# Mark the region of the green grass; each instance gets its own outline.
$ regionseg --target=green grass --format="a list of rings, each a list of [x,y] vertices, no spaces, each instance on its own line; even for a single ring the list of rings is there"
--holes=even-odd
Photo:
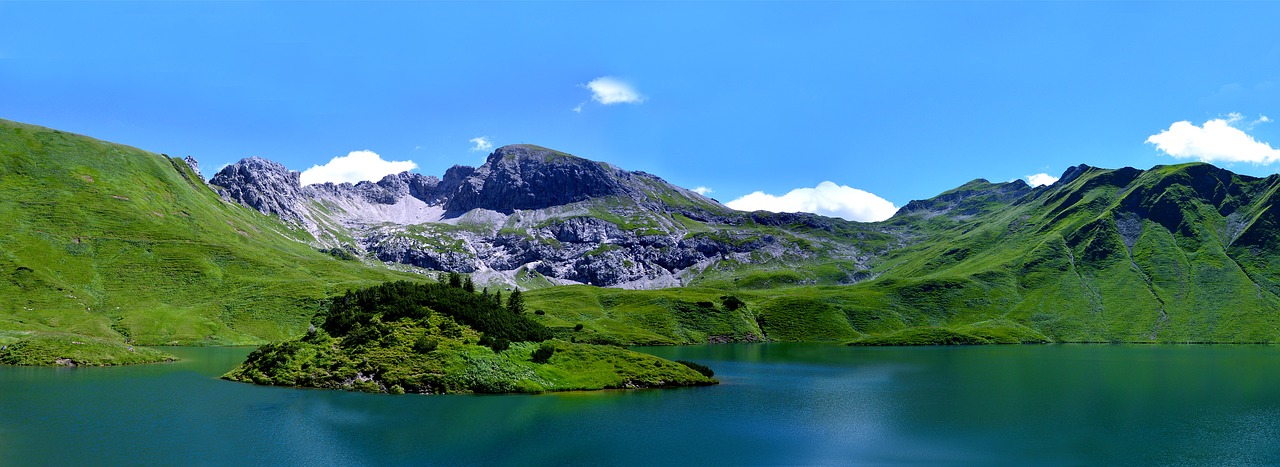
[[[553,287],[554,285],[550,280],[537,271],[522,267],[517,270],[514,278],[517,285],[523,289],[529,290]]]
[[[176,360],[176,357],[163,352],[145,347],[129,345],[118,341],[73,334],[59,333],[43,333],[0,346],[0,364],[44,366],[105,366],[162,362]]]
[[[1041,333],[1024,325],[1004,319],[994,319],[960,326],[954,329],[958,332],[984,339],[994,344],[1050,343],[1049,339]]]
[[[983,345],[993,343],[984,338],[965,333],[943,328],[925,327],[927,328],[911,328],[893,332],[888,334],[870,337],[850,342],[849,345],[864,346],[915,346],[938,345]]]
[[[757,321],[769,339],[780,341],[846,341],[861,334],[852,327],[845,313],[834,306],[814,297],[787,296],[766,300],[758,306]]]
[[[310,237],[272,217],[223,201],[181,161],[132,148],[29,125],[0,121],[0,216],[8,222],[0,238],[0,332],[72,333],[142,344],[218,345],[251,344],[280,339],[304,330],[319,301],[335,292],[392,279],[413,277],[359,261],[342,261],[299,242]]]
[[[558,332],[560,338],[588,342],[627,345],[661,345],[706,343],[714,337],[726,340],[757,341],[763,338],[749,309],[727,310],[721,303],[722,290],[686,288],[638,291],[599,288],[590,286],[562,286],[528,292],[525,296],[527,309],[544,310],[546,314],[533,318]],[[575,332],[571,329],[578,324],[584,324],[584,330]]]

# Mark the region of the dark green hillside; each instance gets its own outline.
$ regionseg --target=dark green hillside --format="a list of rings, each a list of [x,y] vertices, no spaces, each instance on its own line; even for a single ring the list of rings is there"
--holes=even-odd
[[[246,344],[281,338],[303,331],[319,300],[337,291],[401,276],[376,265],[341,260],[299,242],[307,234],[290,230],[277,220],[222,200],[181,160],[63,132],[0,120],[0,216],[7,224],[0,236],[0,345],[54,330],[141,344]]]
[[[927,239],[897,253],[883,279],[862,286],[890,291],[901,313],[919,314],[911,323],[961,326],[967,321],[1000,316],[1035,329],[1056,341],[1153,342],[1273,342],[1280,338],[1280,301],[1277,297],[1277,230],[1268,222],[1278,179],[1245,177],[1205,164],[1160,166],[1151,170],[1074,168],[1056,185],[1039,189],[970,218],[942,214],[944,222],[924,220],[920,214],[906,213],[890,221],[917,230]]]
[[[227,379],[268,385],[312,387],[394,393],[445,393],[468,392],[497,393],[709,385],[716,383],[707,370],[616,347],[576,343],[551,337],[551,331],[494,297],[443,284],[418,284],[397,281],[335,297],[321,319],[320,326],[299,339],[263,346],[249,355],[245,363],[223,376]]]

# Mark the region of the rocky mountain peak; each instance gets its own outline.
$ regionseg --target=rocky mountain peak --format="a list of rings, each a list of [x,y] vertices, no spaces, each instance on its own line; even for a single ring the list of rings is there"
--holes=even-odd
[[[514,284],[517,276],[532,274],[552,282],[637,287],[679,285],[687,274],[729,257],[742,261],[811,255],[798,241],[783,241],[778,236],[736,231],[744,223],[819,231],[826,235],[839,230],[838,222],[811,216],[775,216],[758,213],[747,217],[700,195],[643,172],[630,172],[606,163],[594,161],[539,146],[522,144],[499,147],[479,167],[453,166],[440,178],[407,172],[389,175],[375,182],[299,184],[299,173],[259,158],[246,159],[224,169],[211,180],[223,197],[308,229],[318,247],[339,247],[385,261],[439,270],[473,273]],[[691,221],[734,231],[717,236],[688,227]],[[835,248],[857,260],[857,253],[837,244]]]
[[[309,185],[303,188],[303,193],[312,198],[355,198],[377,204],[394,204],[407,197],[412,197],[429,204],[436,203],[439,196],[438,189],[440,182],[439,178],[406,171],[385,176],[377,182],[361,181],[354,184],[326,182]]]
[[[220,195],[225,199],[243,204],[266,214],[275,214],[286,220],[298,223],[303,223],[303,215],[297,201],[303,197],[299,172],[289,170],[281,164],[255,156],[241,160],[220,170],[209,182],[216,186]]]
[[[1057,182],[1054,184],[1060,184],[1064,185],[1078,178],[1093,167],[1081,163],[1080,165],[1067,168]]]
[[[492,167],[502,163],[552,163],[557,161],[571,163],[590,162],[588,160],[559,151],[531,144],[516,144],[501,147],[494,151],[487,159],[485,165]]]
[[[192,156],[186,156],[183,160],[192,170],[196,175],[196,176],[202,180],[204,179],[200,171],[198,161]]]
[[[893,217],[900,218],[905,216],[920,215],[928,218],[944,214],[958,220],[967,219],[989,208],[990,203],[1009,203],[1033,191],[1028,184],[1021,180],[1003,183],[993,183],[985,179],[976,179],[932,198],[921,200],[912,200],[902,207]]]
[[[625,194],[624,188],[619,180],[619,170],[611,166],[534,145],[508,145],[494,151],[482,166],[469,173],[464,168],[456,167],[447,172],[443,185],[457,185],[450,195],[444,209],[452,216],[478,208],[482,208],[509,214],[517,210],[532,210],[567,204],[592,198]]]

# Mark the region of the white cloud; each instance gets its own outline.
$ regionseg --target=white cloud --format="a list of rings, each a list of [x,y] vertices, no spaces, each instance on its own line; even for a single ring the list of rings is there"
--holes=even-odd
[[[1056,182],[1060,178],[1044,173],[1039,173],[1024,177],[1028,184],[1034,187],[1039,186],[1050,185]]]
[[[345,182],[354,183],[361,181],[376,181],[389,174],[399,173],[417,168],[417,164],[411,161],[387,161],[382,159],[380,155],[368,150],[350,152],[347,156],[335,157],[326,164],[322,165],[315,165],[301,173],[301,185],[307,185],[328,182],[341,183]]]
[[[824,181],[814,188],[797,188],[782,196],[775,196],[758,191],[726,203],[728,207],[738,210],[747,211],[761,210],[775,212],[806,212],[838,217],[856,221],[870,222],[888,219],[898,210],[892,203],[874,194],[847,186],[839,185],[829,181]]]
[[[714,192],[712,189],[704,186],[699,186],[690,190],[705,196]]]
[[[492,149],[493,145],[486,136],[475,137],[468,141],[474,144],[470,151],[486,151]]]
[[[1273,121],[1269,117],[1260,114],[1258,119],[1251,121],[1246,121],[1244,116],[1238,112],[1232,112],[1227,114],[1227,122],[1230,126],[1238,128],[1243,127],[1244,130],[1250,130],[1259,124]]]
[[[1220,118],[1208,120],[1201,126],[1197,126],[1188,121],[1175,122],[1168,129],[1147,138],[1146,143],[1154,144],[1157,149],[1173,157],[1181,159],[1196,159],[1206,162],[1247,162],[1257,164],[1269,164],[1280,160],[1280,151],[1272,147],[1267,143],[1258,141],[1237,126],[1244,118],[1238,113],[1230,113],[1226,119]],[[1256,121],[1244,124],[1247,130],[1256,124],[1270,122],[1269,118],[1262,116]]]
[[[576,113],[581,113],[584,105],[587,103],[583,102],[572,108],[572,110]]]
[[[633,104],[643,103],[646,98],[640,94],[629,84],[616,78],[608,76],[604,76],[595,79],[584,85],[593,92],[592,100],[605,105],[610,105],[622,103]],[[580,112],[581,110],[581,104],[574,110]]]

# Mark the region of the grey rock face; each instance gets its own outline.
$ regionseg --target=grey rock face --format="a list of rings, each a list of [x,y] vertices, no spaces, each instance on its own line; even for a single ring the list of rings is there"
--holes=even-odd
[[[811,244],[759,233],[760,227],[835,232],[835,224],[848,222],[809,214],[742,213],[644,172],[633,172],[537,146],[518,145],[499,148],[479,167],[453,166],[441,178],[406,172],[387,176],[376,182],[300,185],[298,173],[261,158],[245,159],[220,171],[211,181],[225,198],[309,229],[321,246],[348,248],[383,262],[405,264],[433,270],[483,274],[513,281],[520,271],[537,273],[556,283],[577,283],[638,288],[681,285],[688,274],[727,259],[744,262],[812,257]],[[842,257],[857,259],[858,252],[844,252]],[[340,238],[356,239],[353,246]]]
[[[534,210],[567,204],[593,198],[624,194],[615,174],[618,170],[603,164],[533,145],[513,145],[500,148],[491,154],[484,165],[460,180],[456,189],[449,194],[445,207],[447,213],[460,214],[478,208],[487,209],[509,214],[516,210]],[[462,175],[460,170],[455,176]]]
[[[284,220],[300,224],[304,222],[304,210],[299,203],[303,196],[299,180],[300,174],[294,171],[290,171],[281,164],[257,157],[250,157],[222,169],[210,180],[211,184],[219,187],[219,192],[224,197],[267,214],[275,214]]]
[[[198,161],[194,157],[190,156],[186,156],[183,160],[201,180],[204,180],[203,176],[200,171]]]
[[[336,184],[331,182],[310,185],[301,188],[308,198],[358,198],[370,203],[383,204],[394,204],[406,197],[411,197],[429,203],[437,196],[436,189],[440,182],[436,177],[407,172],[388,175],[377,182],[362,181],[353,185],[349,183]]]

